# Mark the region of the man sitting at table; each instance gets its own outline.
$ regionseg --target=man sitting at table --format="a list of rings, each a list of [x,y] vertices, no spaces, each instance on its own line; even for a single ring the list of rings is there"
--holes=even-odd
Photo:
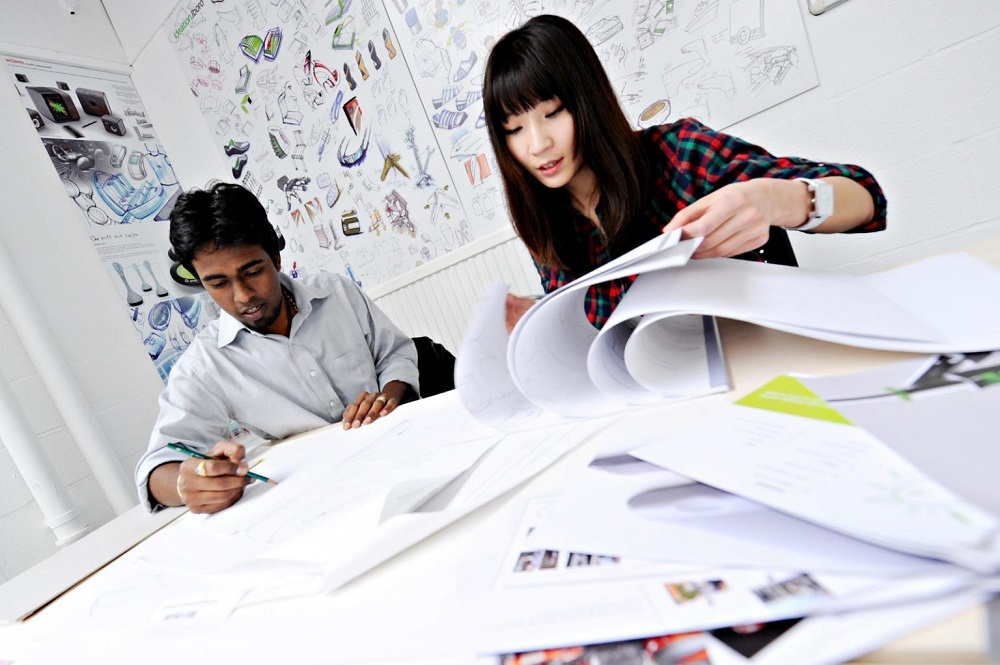
[[[402,400],[418,390],[417,354],[413,342],[396,327],[350,279],[323,271],[296,281],[279,272],[282,243],[256,197],[239,185],[217,183],[208,189],[186,191],[178,199],[170,217],[170,239],[176,259],[196,276],[223,313],[200,333],[172,369],[160,400],[160,412],[147,451],[137,464],[136,481],[141,501],[150,509],[186,504],[192,512],[211,513],[225,509],[240,499],[249,480],[244,447],[224,438],[232,421],[271,441],[343,420],[344,429],[359,427],[391,413]],[[210,461],[188,458],[166,447],[176,441],[211,457]]]

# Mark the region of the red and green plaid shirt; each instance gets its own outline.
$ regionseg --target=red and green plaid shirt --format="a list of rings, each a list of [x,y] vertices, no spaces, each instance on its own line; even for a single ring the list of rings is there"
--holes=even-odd
[[[636,236],[636,245],[620,248],[622,253],[657,235],[675,213],[702,197],[728,184],[760,177],[791,179],[799,177],[814,178],[839,175],[851,178],[866,188],[873,198],[875,211],[873,220],[847,233],[879,231],[886,227],[886,200],[880,186],[868,171],[853,165],[813,162],[795,157],[775,157],[765,150],[733,136],[715,131],[692,119],[682,119],[672,124],[645,129],[638,134],[649,160],[651,172],[657,174],[649,191],[650,201],[637,222],[645,227]],[[567,210],[573,218],[575,234],[566,245],[593,270],[614,258],[599,229],[584,216],[572,210]],[[598,328],[603,325],[634,279],[633,277],[590,286],[585,303],[588,319]],[[570,271],[535,263],[544,291],[548,293],[580,277]],[[780,232],[777,239],[772,231],[772,240],[757,250],[740,255],[742,259],[767,261],[770,246],[778,240],[786,242]],[[782,251],[775,246],[771,251]]]

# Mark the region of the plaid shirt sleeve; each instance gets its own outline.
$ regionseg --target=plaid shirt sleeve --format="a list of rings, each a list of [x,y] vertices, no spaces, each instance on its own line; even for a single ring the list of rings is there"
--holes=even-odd
[[[725,133],[715,131],[692,119],[683,119],[671,124],[645,129],[638,135],[650,158],[653,171],[646,219],[642,221],[657,231],[679,210],[708,194],[728,184],[763,177],[790,179],[799,177],[814,178],[837,175],[847,177],[861,184],[872,196],[875,212],[872,220],[848,232],[866,232],[883,230],[886,225],[887,202],[881,188],[869,172],[856,165],[814,162],[799,157],[776,157],[762,148]],[[630,277],[591,286],[584,301],[587,318],[598,328],[602,327],[634,279]],[[581,215],[576,215],[574,231],[577,249],[592,267],[603,265],[613,258],[596,227]],[[568,271],[535,263],[544,291],[548,293],[578,278]]]
[[[657,167],[662,169],[657,178],[669,177],[673,182],[660,182],[656,189],[666,194],[671,201],[661,201],[658,205],[666,207],[667,219],[675,211],[716,190],[731,183],[764,177],[784,179],[844,176],[857,182],[867,190],[873,199],[875,211],[872,220],[845,233],[880,231],[886,227],[887,203],[883,191],[870,172],[857,165],[816,162],[797,157],[777,157],[760,147],[733,136],[713,130],[692,119],[684,119],[675,123],[645,130],[644,141],[652,145]]]

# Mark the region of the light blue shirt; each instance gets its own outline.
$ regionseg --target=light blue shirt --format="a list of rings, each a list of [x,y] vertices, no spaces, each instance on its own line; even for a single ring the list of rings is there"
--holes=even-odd
[[[141,502],[150,509],[147,481],[152,469],[166,462],[182,461],[185,457],[165,447],[168,442],[181,442],[204,452],[226,437],[229,424],[233,420],[264,439],[275,440],[337,422],[361,391],[379,391],[391,380],[403,381],[419,391],[416,350],[413,344],[350,279],[322,271],[297,281],[279,273],[280,282],[293,293],[299,311],[293,318],[289,337],[255,332],[224,312],[200,333],[171,370],[168,382],[159,399],[160,411],[147,451],[136,466],[136,482]]]

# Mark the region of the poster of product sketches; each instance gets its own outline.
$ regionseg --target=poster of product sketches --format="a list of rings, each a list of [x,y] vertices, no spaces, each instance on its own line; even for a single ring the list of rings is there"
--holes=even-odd
[[[9,56],[5,56],[5,65],[67,194],[79,208],[79,217],[122,300],[122,304],[164,381],[179,355],[213,316],[200,287],[194,287],[168,256],[168,216],[181,187],[128,76]]]
[[[283,268],[289,272],[323,269],[341,272],[369,288],[508,224],[497,166],[488,142],[482,103],[483,70],[490,48],[501,35],[539,13],[555,13],[575,21],[597,49],[635,126],[642,127],[692,116],[719,130],[817,85],[799,3],[758,0],[641,0],[617,3],[577,0],[182,0],[163,25],[203,114],[231,166],[233,178],[257,193],[287,243]]]
[[[163,25],[203,114],[231,168],[233,178],[255,193],[268,210],[269,218],[286,240],[282,268],[294,276],[321,269],[344,274],[368,288],[470,241],[474,235],[419,100],[417,91],[381,2],[374,0],[280,0],[230,0],[211,2],[182,0]]]

